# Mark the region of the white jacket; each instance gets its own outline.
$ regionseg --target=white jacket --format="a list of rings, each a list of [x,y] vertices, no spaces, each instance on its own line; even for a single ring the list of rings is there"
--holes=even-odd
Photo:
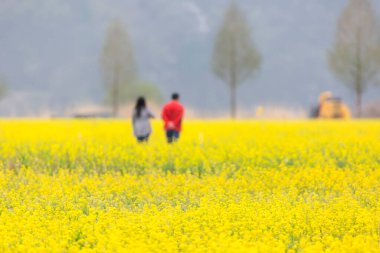
[[[134,135],[137,137],[145,137],[151,134],[152,130],[150,122],[150,118],[153,118],[154,116],[148,109],[144,108],[141,112],[139,117],[137,116],[137,112],[138,111],[134,110],[132,118],[133,127]]]

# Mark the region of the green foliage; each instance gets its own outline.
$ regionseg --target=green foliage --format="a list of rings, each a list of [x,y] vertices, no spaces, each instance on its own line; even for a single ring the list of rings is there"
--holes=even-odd
[[[143,96],[149,101],[159,104],[163,102],[163,97],[161,92],[157,85],[154,84],[150,82],[144,81],[140,82],[139,82],[131,87],[131,91],[129,97],[134,101],[137,97],[142,96]]]
[[[150,82],[144,81],[134,83],[130,84],[121,86],[122,87],[120,97],[120,102],[124,104],[133,103],[134,103],[137,98],[137,97],[142,96],[146,98],[148,102],[152,102],[157,104],[161,104],[163,101],[163,97],[161,92],[157,85],[154,84]],[[112,104],[112,99],[109,93],[105,101],[108,104]]]
[[[229,85],[238,85],[253,75],[256,70],[261,66],[261,57],[258,51],[257,51],[251,38],[251,30],[243,12],[238,7],[234,2],[230,5],[225,14],[223,23],[217,35],[214,49],[213,60],[213,70],[218,77]]]

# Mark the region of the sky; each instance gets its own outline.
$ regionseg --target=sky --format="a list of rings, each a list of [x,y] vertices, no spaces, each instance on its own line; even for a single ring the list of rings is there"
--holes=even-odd
[[[104,89],[100,73],[99,59],[108,26],[116,18],[121,19],[127,29],[134,48],[140,79],[157,85],[167,99],[172,91],[181,92],[185,105],[200,111],[222,111],[228,109],[228,90],[226,85],[215,77],[210,66],[214,40],[229,0],[103,0],[0,0],[0,77],[9,85],[9,96],[0,103],[0,114],[31,114],[40,112],[48,108],[57,111],[87,103],[103,103]],[[262,105],[284,106],[308,108],[316,103],[318,95],[321,91],[330,90],[337,96],[342,97],[348,104],[353,105],[355,99],[353,93],[340,83],[328,69],[327,52],[333,46],[337,20],[347,2],[346,0],[241,0],[236,1],[246,14],[252,29],[252,38],[263,59],[262,67],[253,78],[240,86],[238,94],[239,107],[249,109]],[[364,102],[380,100],[380,88],[372,87],[364,95]],[[373,1],[378,14],[380,10],[380,1]]]

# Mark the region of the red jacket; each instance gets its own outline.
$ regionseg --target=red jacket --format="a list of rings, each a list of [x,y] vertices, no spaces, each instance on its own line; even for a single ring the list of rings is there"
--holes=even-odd
[[[165,130],[174,130],[180,132],[181,130],[181,126],[182,120],[184,113],[184,108],[178,101],[174,100],[172,100],[172,101],[166,104],[163,108],[162,115],[162,119],[164,120],[165,126]]]

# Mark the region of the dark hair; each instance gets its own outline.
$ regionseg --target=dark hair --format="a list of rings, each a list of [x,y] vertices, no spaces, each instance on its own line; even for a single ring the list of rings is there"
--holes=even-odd
[[[140,117],[141,115],[141,111],[146,108],[146,104],[145,99],[144,97],[139,97],[137,100],[135,107],[137,117]]]
[[[173,101],[174,100],[178,100],[179,98],[179,94],[177,93],[173,93],[172,96]]]

